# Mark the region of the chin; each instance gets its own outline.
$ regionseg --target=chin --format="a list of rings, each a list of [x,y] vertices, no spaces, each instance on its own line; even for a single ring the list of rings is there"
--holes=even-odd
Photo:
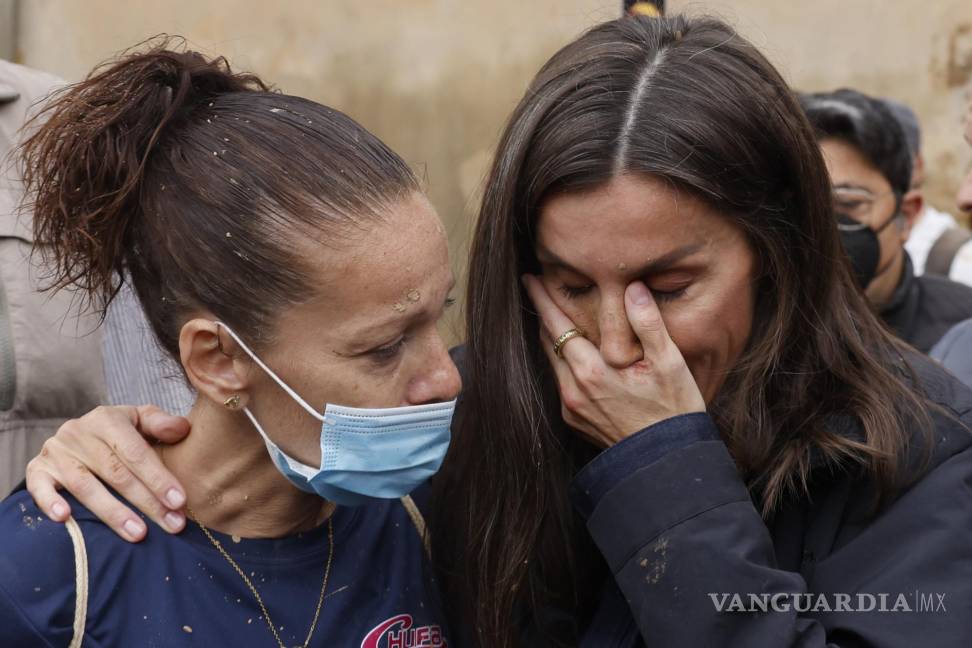
[[[718,390],[718,385],[713,388],[714,381],[707,376],[709,372],[705,370],[697,370],[692,363],[687,362],[689,370],[707,406],[710,401],[715,395]]]

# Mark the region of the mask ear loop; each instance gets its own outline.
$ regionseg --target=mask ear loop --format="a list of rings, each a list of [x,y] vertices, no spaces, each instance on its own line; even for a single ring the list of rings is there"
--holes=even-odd
[[[901,206],[903,203],[903,194],[894,189],[893,194],[895,198],[895,207],[892,215],[879,227],[873,230],[875,235],[878,236],[892,223],[905,216],[901,212]],[[894,257],[882,268],[880,267],[876,268],[871,281],[882,275],[889,270],[894,262]],[[879,252],[880,255],[880,247]]]
[[[904,218],[904,214],[901,213],[901,207],[903,203],[903,194],[895,190],[893,194],[895,198],[895,205],[893,213],[883,224],[874,230],[875,234],[880,234],[893,222],[900,218]]]
[[[313,417],[322,422],[325,420],[323,415],[313,408],[280,378],[252,351],[249,348],[231,328],[223,323],[216,320],[217,332],[217,339],[219,345],[219,327],[222,326],[230,336],[262,370],[266,372],[279,386]]]

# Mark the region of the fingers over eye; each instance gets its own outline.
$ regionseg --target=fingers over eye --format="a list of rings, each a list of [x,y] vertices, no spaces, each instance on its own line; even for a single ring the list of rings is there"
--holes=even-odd
[[[524,275],[523,280],[526,288],[541,320],[541,327],[549,340],[544,352],[553,352],[553,348],[557,341],[567,332],[573,329],[578,328],[567,315],[563,313],[550,297],[542,283],[537,277],[530,275]],[[570,338],[560,345],[560,356],[572,366],[579,364],[589,365],[601,363],[600,355],[595,346],[582,334]],[[556,363],[557,358],[555,353],[551,358],[551,362]]]
[[[538,278],[532,275],[524,275],[523,279],[525,287],[535,307],[543,328],[551,338],[555,340],[566,331],[574,327],[573,323],[560,309],[550,297],[542,283]]]
[[[628,286],[625,293],[625,308],[630,325],[641,343],[644,350],[653,354],[657,354],[667,347],[671,341],[663,319],[655,301],[650,291],[644,283],[637,281]]]

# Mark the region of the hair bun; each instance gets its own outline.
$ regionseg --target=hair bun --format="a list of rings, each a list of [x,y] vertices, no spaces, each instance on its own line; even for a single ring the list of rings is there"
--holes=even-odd
[[[160,140],[184,123],[203,102],[211,102],[221,94],[268,89],[255,75],[234,73],[224,57],[209,59],[197,52],[186,50],[183,38],[164,35],[153,38],[98,66],[82,81],[59,90],[30,124],[42,124],[21,147],[27,206],[33,210],[35,241],[49,259],[56,288],[74,284],[90,295],[101,294],[108,300],[115,294],[132,248],[129,238],[132,223],[142,217],[138,196],[147,163]]]

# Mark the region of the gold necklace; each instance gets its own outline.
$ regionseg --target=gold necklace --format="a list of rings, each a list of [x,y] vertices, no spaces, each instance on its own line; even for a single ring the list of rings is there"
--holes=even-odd
[[[263,616],[280,648],[286,648],[278,633],[278,632],[260,595],[250,579],[207,528],[197,519],[191,508],[187,507],[188,516],[196,523],[219,552],[231,565],[244,581],[260,606]],[[328,529],[329,551],[321,590],[314,617],[306,638],[301,648],[307,648],[317,625],[325,596],[333,555],[334,544],[333,539],[333,528],[332,517],[328,517]]]

